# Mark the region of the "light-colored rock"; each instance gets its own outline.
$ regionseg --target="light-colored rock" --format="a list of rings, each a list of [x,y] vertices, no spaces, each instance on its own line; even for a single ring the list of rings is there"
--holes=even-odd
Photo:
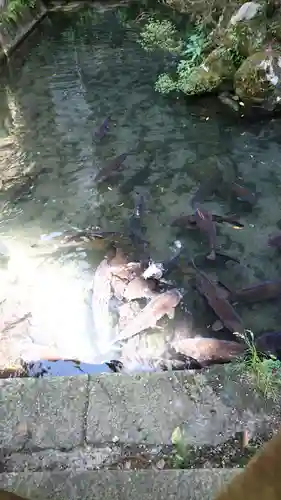
[[[262,9],[262,5],[256,2],[246,2],[241,6],[235,14],[231,17],[230,24],[232,25],[236,24],[241,21],[248,21],[254,18]]]

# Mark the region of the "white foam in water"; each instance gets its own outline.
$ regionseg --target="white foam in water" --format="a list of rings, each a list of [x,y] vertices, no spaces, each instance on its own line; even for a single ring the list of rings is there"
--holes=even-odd
[[[58,262],[44,262],[38,263],[37,259],[31,258],[24,252],[24,247],[17,251],[13,250],[9,265],[9,272],[17,276],[23,295],[28,297],[29,306],[32,314],[30,335],[34,343],[37,344],[55,347],[61,357],[71,359],[77,359],[90,363],[94,361],[96,356],[95,341],[93,333],[87,326],[87,317],[88,307],[85,301],[85,283],[80,278],[82,270],[73,261],[69,261],[63,266]]]

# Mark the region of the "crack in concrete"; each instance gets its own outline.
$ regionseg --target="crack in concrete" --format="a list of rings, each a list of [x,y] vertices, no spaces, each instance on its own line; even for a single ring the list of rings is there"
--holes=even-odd
[[[87,436],[88,420],[88,416],[90,400],[90,377],[88,374],[87,380],[85,394],[85,399],[86,397],[84,408],[82,420],[82,442],[85,446],[87,443]]]

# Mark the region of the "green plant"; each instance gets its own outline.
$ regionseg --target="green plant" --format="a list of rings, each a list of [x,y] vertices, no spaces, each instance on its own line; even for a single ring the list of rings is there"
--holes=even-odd
[[[185,439],[183,433],[179,427],[178,427],[174,429],[174,430],[171,437],[171,440],[174,448],[172,457],[171,464],[173,468],[185,468],[186,463],[189,456],[189,448],[185,441]]]
[[[9,0],[4,8],[1,10],[0,15],[0,23],[8,22],[17,22],[23,11],[26,7],[34,8],[36,3],[36,0]]]
[[[260,357],[255,345],[254,336],[253,331],[247,330],[242,334],[238,334],[236,335],[243,339],[247,346],[247,352],[243,361],[238,365],[240,369],[247,372],[252,376],[257,387],[266,397],[276,398],[281,387],[281,363],[275,356],[271,356],[267,359],[263,359]]]
[[[158,20],[150,17],[144,27],[140,34],[139,42],[143,49],[147,51],[152,51],[158,48],[176,54],[180,54],[182,50],[182,42],[179,37],[176,29],[172,22],[168,20]]]
[[[192,32],[187,35],[187,39],[182,44],[181,54],[184,58],[179,61],[176,72],[178,77],[175,80],[166,73],[159,75],[155,84],[155,90],[163,94],[167,94],[173,90],[184,91],[187,93],[188,80],[192,80],[192,74],[195,68],[202,62],[204,50],[207,42],[207,37],[205,32],[200,27],[196,27]],[[197,82],[192,82],[191,89],[196,83]]]

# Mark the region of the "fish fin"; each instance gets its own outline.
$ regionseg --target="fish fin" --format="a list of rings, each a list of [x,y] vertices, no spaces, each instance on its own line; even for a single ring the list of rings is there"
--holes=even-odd
[[[205,257],[209,260],[210,260],[214,261],[216,258],[216,253],[214,249]]]
[[[223,327],[223,325],[221,321],[220,320],[216,320],[213,324],[212,326],[212,330],[215,332],[221,330]]]
[[[175,314],[175,310],[174,308],[172,309],[171,310],[166,312],[167,315],[169,319],[174,319]]]

